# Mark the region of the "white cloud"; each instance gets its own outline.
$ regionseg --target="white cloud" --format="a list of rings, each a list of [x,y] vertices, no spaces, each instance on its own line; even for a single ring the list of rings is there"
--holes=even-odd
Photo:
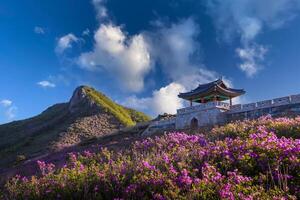
[[[17,107],[12,104],[14,103],[10,100],[8,99],[4,99],[0,101],[0,106],[4,107],[3,108],[3,110],[2,110],[4,115],[7,121],[8,120],[13,120],[11,119],[15,118],[17,111]]]
[[[236,36],[240,37],[241,45],[241,49],[245,49],[245,51],[254,51],[257,55],[261,54],[261,48],[266,49],[260,45],[258,49],[253,50],[252,46],[256,46],[256,37],[269,27],[270,30],[282,27],[287,22],[293,19],[297,15],[300,8],[300,0],[226,0],[228,1],[220,0],[209,0],[207,3],[209,13],[212,17],[218,31],[223,39],[228,42],[232,40]],[[263,67],[262,63],[264,60],[264,56],[261,57],[254,55],[249,59],[241,58],[243,62],[238,66],[241,70],[245,71],[248,76],[252,76]],[[239,49],[235,52],[240,56],[240,50]],[[267,51],[262,51],[263,56]]]
[[[122,86],[134,92],[141,91],[144,87],[144,80],[147,74],[151,71],[154,63],[162,65],[163,71],[171,82],[176,82],[183,85],[188,89],[190,89],[200,82],[201,83],[213,80],[217,77],[217,73],[209,70],[204,67],[199,59],[199,44],[196,39],[200,31],[192,18],[181,20],[178,24],[165,24],[158,21],[154,31],[150,31],[130,36],[124,33],[120,26],[117,26],[110,23],[102,23],[94,35],[94,47],[92,51],[81,54],[78,60],[78,64],[85,69],[94,71],[99,70],[104,70],[114,76],[115,76]],[[97,11],[102,10],[104,1],[102,0],[93,1]]]
[[[8,107],[12,105],[13,102],[11,100],[7,99],[4,99],[0,101],[0,105],[4,107]]]
[[[43,80],[45,81],[41,81],[37,83],[40,87],[45,88],[53,88],[57,86],[53,83],[49,81]]]
[[[165,113],[175,114],[177,110],[178,109],[183,107],[183,100],[178,98],[177,95],[180,93],[178,92],[182,92],[186,89],[182,86],[183,85],[173,82],[168,85],[152,92],[152,97],[142,98],[138,98],[135,96],[128,97],[123,103],[125,105],[129,107],[132,107],[141,110],[147,111],[152,114],[155,115]]]
[[[225,1],[221,0],[211,0],[207,2],[209,13],[213,18],[217,28],[223,35],[224,39],[229,39],[235,35],[240,35],[242,39],[246,40],[250,40],[255,38],[259,33],[261,33],[264,27],[268,27],[273,29],[278,28],[282,26],[288,21],[294,18],[297,14],[297,12],[300,8],[300,0],[241,0],[229,0]]]
[[[90,34],[90,30],[88,28],[86,29],[82,32],[83,37],[84,36],[88,36]]]
[[[197,26],[192,18],[191,18],[180,21],[179,23],[168,25],[166,25],[161,22],[159,22],[158,30],[153,32],[147,32],[147,39],[149,43],[151,48],[151,52],[154,58],[162,67],[164,72],[171,80],[181,84],[187,89],[191,89],[200,83],[203,83],[214,80],[218,76],[216,72],[211,71],[205,68],[205,67],[201,62],[200,44],[198,43],[196,38],[200,31],[198,26]]]
[[[97,14],[98,21],[99,20],[101,20],[107,17],[108,17],[107,10],[105,6],[104,7],[104,3],[107,1],[105,0],[92,0],[92,2],[96,10]]]
[[[166,112],[169,113],[176,113],[176,110],[184,106],[184,101],[176,96],[181,92],[192,89],[199,84],[214,80],[218,77],[217,73],[206,68],[201,62],[200,46],[197,40],[199,29],[192,18],[186,19],[174,24],[164,24],[159,20],[153,31],[147,31],[133,35],[127,35],[120,26],[102,21],[108,18],[107,11],[103,4],[105,0],[94,0],[93,2],[96,9],[99,22],[102,22],[98,29],[94,34],[94,46],[92,50],[81,54],[78,58],[77,63],[84,69],[92,71],[103,71],[111,76],[114,76],[121,86],[126,88],[130,91],[135,92],[141,91],[144,87],[144,79],[153,68],[154,66],[161,67],[169,83],[165,86],[153,91],[150,97],[139,98],[134,95],[127,98],[121,103],[131,107],[146,111],[154,115]]]
[[[55,51],[60,54],[64,52],[67,49],[72,48],[72,44],[80,41],[81,40],[74,35],[75,34],[70,33],[60,38],[59,39],[57,43],[57,45]]]
[[[37,34],[45,34],[45,32],[44,28],[37,26],[35,27],[34,28],[34,32]]]
[[[259,46],[255,45],[255,46],[243,48],[237,48],[236,50],[237,54],[243,62],[239,66],[240,69],[245,72],[247,76],[251,77],[255,74],[256,74],[259,69],[260,71],[261,66],[259,63],[259,62],[264,60],[265,55],[267,51],[268,50],[264,47],[260,45]]]
[[[6,116],[8,120],[10,120],[16,117],[17,112],[18,108],[15,106],[10,106],[5,112],[5,116]]]
[[[102,24],[96,32],[94,36],[95,43],[93,51],[81,54],[78,60],[79,65],[83,68],[89,70],[104,70],[115,76],[122,86],[134,92],[141,91],[144,87],[144,78],[150,71],[155,63],[162,67],[162,70],[170,81],[170,83],[163,87],[154,91],[151,97],[141,98],[134,96],[127,98],[124,103],[129,106],[139,109],[142,107],[153,114],[165,113],[175,113],[177,109],[183,107],[183,101],[176,96],[181,92],[192,89],[200,83],[204,83],[214,80],[219,76],[216,72],[206,69],[199,59],[200,55],[199,45],[196,39],[199,33],[199,29],[196,25],[193,19],[189,19],[183,20],[176,24],[165,25],[161,22],[159,26],[155,27],[155,31],[129,36],[122,31],[121,27],[110,24]]]
[[[178,94],[181,92],[185,92],[195,88],[201,81],[197,75],[193,76],[195,77],[190,77],[192,84],[183,85],[184,83],[173,82],[157,90],[154,90],[150,97],[140,98],[134,95],[127,98],[121,103],[126,106],[140,110],[149,113],[154,116],[165,113],[176,114],[177,110],[186,106],[188,102],[182,99],[178,98]],[[232,87],[232,82],[224,77],[223,80],[229,87]],[[238,103],[242,102],[240,98],[234,99],[234,103]],[[192,88],[191,85],[195,85]]]
[[[203,64],[201,64],[199,44],[196,38],[199,33],[199,29],[191,18],[182,21],[176,24],[166,25],[160,22],[157,31],[145,33],[147,42],[150,47],[150,52],[154,60],[159,63],[165,75],[170,79],[171,83],[159,89],[154,91],[150,97],[140,98],[133,96],[127,98],[124,103],[128,106],[145,111],[154,115],[165,113],[175,114],[177,109],[184,107],[185,101],[177,97],[179,93],[193,89],[200,83],[206,83],[217,79],[219,75],[215,72],[207,69]],[[232,85],[226,78],[225,81]]]
[[[141,91],[144,87],[144,78],[151,68],[150,54],[148,50],[148,46],[142,34],[133,35],[132,37],[126,35],[121,29],[121,27],[110,24],[102,24],[95,33],[94,37],[95,43],[92,51],[81,54],[78,60],[78,64],[83,68],[89,70],[104,70],[116,76],[116,80],[119,80],[126,89],[136,92]]]

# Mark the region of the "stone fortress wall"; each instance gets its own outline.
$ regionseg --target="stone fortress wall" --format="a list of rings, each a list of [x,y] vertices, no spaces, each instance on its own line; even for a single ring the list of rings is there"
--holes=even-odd
[[[178,109],[176,117],[172,118],[172,119],[156,121],[152,122],[148,128],[145,132],[145,134],[150,134],[158,130],[167,130],[182,129],[191,128],[192,121],[197,122],[197,126],[200,127],[222,124],[233,121],[247,119],[255,119],[265,115],[270,115],[274,117],[287,116],[291,116],[300,115],[300,94],[298,94],[269,100],[261,101],[255,103],[243,104],[238,104],[230,106],[229,103],[221,102],[211,102],[194,106]]]
[[[231,106],[230,109],[226,114],[227,121],[232,121],[246,119],[253,119],[257,118],[261,116],[270,114],[270,115],[275,117],[284,116],[288,116],[299,115],[300,113],[300,94],[296,95],[294,95],[278,98],[274,98],[276,99],[262,101],[254,103],[244,104],[239,104]]]
[[[226,122],[226,116],[223,114],[226,112],[230,109],[230,105],[228,103],[222,102],[209,102],[209,103],[197,105],[195,106],[184,108],[177,110],[176,123],[176,129],[182,129],[189,128],[192,120],[196,120],[197,124],[199,127],[213,124],[222,123]]]

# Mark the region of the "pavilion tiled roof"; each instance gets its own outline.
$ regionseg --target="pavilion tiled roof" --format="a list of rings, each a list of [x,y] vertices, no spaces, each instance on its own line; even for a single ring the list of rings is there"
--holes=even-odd
[[[190,92],[182,93],[181,93],[177,96],[184,99],[191,99],[196,97],[199,98],[204,97],[208,95],[215,94],[226,96],[229,98],[236,97],[241,95],[245,93],[246,92],[242,89],[235,89],[227,87],[225,83],[224,83],[222,79],[218,79],[218,80],[205,84],[200,84],[198,87],[191,91]]]

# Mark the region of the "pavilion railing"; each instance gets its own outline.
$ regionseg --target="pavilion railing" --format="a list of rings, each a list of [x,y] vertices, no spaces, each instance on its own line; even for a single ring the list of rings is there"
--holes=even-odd
[[[217,102],[210,102],[203,104],[201,104],[180,109],[177,110],[178,115],[179,114],[193,112],[203,110],[214,108],[218,107],[216,108],[230,109],[230,105],[229,103],[216,101]]]

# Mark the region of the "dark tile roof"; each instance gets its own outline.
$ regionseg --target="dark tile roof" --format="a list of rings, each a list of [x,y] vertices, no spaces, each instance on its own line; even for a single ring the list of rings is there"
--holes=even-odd
[[[225,83],[224,83],[222,79],[218,79],[218,80],[209,83],[203,84],[199,84],[199,86],[193,90],[189,91],[191,92],[181,93],[178,96],[178,97],[183,98],[187,98],[200,95],[204,95],[210,92],[213,92],[225,95],[226,96],[232,97],[239,96],[245,93],[246,92],[242,89],[235,89],[227,87]]]

